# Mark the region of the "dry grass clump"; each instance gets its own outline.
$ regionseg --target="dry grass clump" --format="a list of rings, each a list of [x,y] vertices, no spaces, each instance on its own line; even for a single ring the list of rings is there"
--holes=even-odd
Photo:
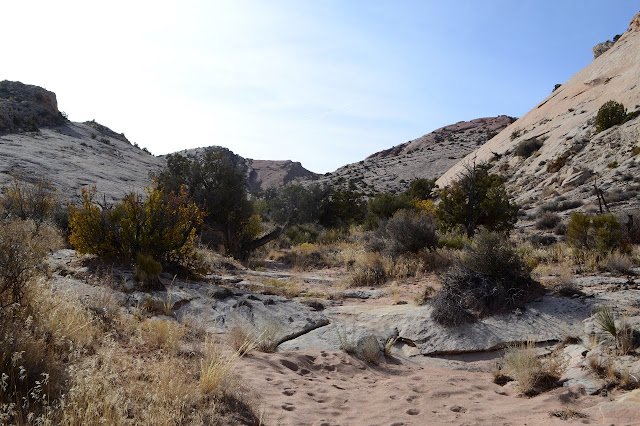
[[[71,294],[52,291],[42,279],[31,284],[28,288],[29,311],[35,313],[40,317],[39,322],[43,332],[54,342],[61,344],[65,343],[71,347],[90,347],[100,335],[101,331],[90,311],[83,307]]]
[[[291,298],[296,297],[300,295],[301,289],[299,284],[295,282],[288,282],[284,281],[274,278],[269,278],[262,281],[264,286],[263,293],[268,294],[282,296],[287,298]]]
[[[381,360],[382,351],[381,350],[380,343],[376,337],[372,335],[366,335],[362,340],[358,342],[358,346],[357,350],[362,357],[362,359],[371,364],[378,365]]]
[[[390,358],[392,357],[392,349],[398,340],[398,336],[394,337],[391,337],[386,340],[384,347],[384,353],[385,357]]]
[[[233,376],[233,368],[234,364],[241,354],[237,351],[230,355],[224,355],[220,347],[210,340],[205,341],[205,357],[201,361],[199,388],[202,393],[209,394],[220,395],[228,387]]]
[[[242,270],[246,268],[237,260],[230,256],[224,256],[220,253],[210,249],[202,247],[198,247],[195,251],[198,257],[202,260],[203,266],[212,271],[216,271],[220,273],[225,273],[229,270]]]
[[[527,396],[532,396],[555,387],[566,367],[566,362],[561,351],[556,351],[544,357],[539,357],[536,352],[535,342],[530,340],[523,344],[513,346],[507,349],[503,358],[503,365],[502,370],[510,377],[518,381],[518,386],[521,393]]]
[[[276,319],[268,319],[258,326],[257,337],[255,341],[255,345],[256,349],[262,352],[269,353],[274,352],[278,344],[278,339],[282,332],[282,326]]]
[[[354,266],[353,271],[350,276],[350,284],[354,286],[378,286],[384,284],[388,279],[387,271],[389,267],[389,262],[384,259],[379,253],[366,253],[358,257]]]
[[[225,355],[209,339],[204,345],[202,358],[181,358],[173,356],[145,354],[144,347],[124,346],[115,342],[109,342],[96,354],[74,367],[71,372],[71,387],[67,394],[61,399],[56,417],[61,424],[79,425],[84,424],[166,424],[226,424],[225,411],[238,408],[237,416],[248,424],[258,424],[258,420],[247,392],[233,374],[234,354]],[[247,403],[232,406],[229,402],[246,400]]]
[[[270,353],[275,351],[282,333],[282,325],[274,318],[264,320],[260,325],[252,325],[247,322],[243,321],[236,322],[227,334],[227,338],[231,346],[241,355],[248,353],[255,349],[266,353]]]
[[[353,341],[352,337],[345,326],[340,324],[336,322],[335,325],[336,333],[338,338],[340,349],[346,353],[350,354],[354,353],[356,349],[356,345]]]
[[[64,382],[66,377],[65,364],[76,361],[94,349],[95,342],[101,335],[101,330],[96,325],[89,311],[82,307],[77,300],[67,295],[51,291],[44,281],[26,283],[23,296],[20,304],[14,304],[0,311],[0,375],[2,379],[0,387],[0,423],[19,423],[44,422],[51,412],[50,401],[55,401],[64,391]]]
[[[243,355],[251,352],[251,350],[255,347],[256,337],[252,330],[245,324],[241,324],[237,323],[231,328],[227,334],[227,338],[231,346],[238,354]]]
[[[328,245],[309,243],[304,243],[285,251],[272,251],[268,254],[270,259],[282,262],[291,266],[295,270],[301,271],[313,269],[329,267],[335,264],[335,255],[337,252],[336,246],[332,244]]]
[[[168,351],[176,351],[178,348],[180,340],[184,334],[184,330],[182,326],[174,321],[169,320],[162,318],[151,318],[143,321],[139,327],[141,338],[149,345],[167,350]]]
[[[610,272],[618,274],[629,275],[633,275],[632,269],[634,265],[631,257],[627,254],[616,251],[607,256],[604,262],[604,269]]]

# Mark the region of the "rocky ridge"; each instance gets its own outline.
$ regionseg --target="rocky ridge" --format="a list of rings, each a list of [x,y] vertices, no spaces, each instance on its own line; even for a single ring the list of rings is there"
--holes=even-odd
[[[349,164],[318,178],[314,183],[335,185],[370,194],[377,192],[400,191],[407,189],[411,180],[418,178],[437,178],[459,160],[511,124],[516,118],[503,116],[480,118],[469,121],[463,121],[443,127],[416,139],[373,154],[360,162]]]
[[[63,124],[67,119],[58,111],[56,94],[39,87],[5,80],[0,83],[0,135],[13,132],[28,131],[37,131],[40,126],[50,126]]]

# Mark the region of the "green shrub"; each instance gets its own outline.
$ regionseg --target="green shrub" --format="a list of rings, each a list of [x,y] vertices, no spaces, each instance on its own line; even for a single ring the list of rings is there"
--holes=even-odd
[[[289,227],[286,229],[285,233],[290,240],[293,245],[299,245],[305,243],[315,243],[317,240],[320,233],[317,229],[310,225],[301,224]]]
[[[580,212],[576,212],[571,214],[566,233],[567,243],[575,247],[580,248],[589,249],[594,247],[593,236],[591,232],[591,217],[588,215]]]
[[[138,282],[142,283],[144,287],[151,289],[159,287],[159,277],[162,270],[162,265],[156,261],[149,255],[138,253],[136,256],[136,272],[134,277]]]
[[[367,206],[367,216],[365,224],[368,229],[373,229],[378,227],[380,221],[388,219],[392,217],[396,211],[409,208],[411,207],[410,199],[404,195],[395,195],[391,193],[380,193],[368,201]]]
[[[503,179],[498,175],[489,173],[490,166],[486,164],[478,165],[468,165],[461,174],[458,180],[442,190],[441,195],[441,201],[437,207],[436,214],[444,230],[452,230],[461,226],[469,237],[473,237],[478,227],[482,226],[491,231],[508,231],[512,229],[517,219],[518,206],[512,202],[503,184]]]
[[[622,236],[621,225],[617,218],[612,214],[603,214],[601,215],[597,215],[592,219],[592,223],[595,233],[595,239],[596,249],[601,252],[606,252],[614,250],[616,248],[621,248],[625,245]]]
[[[143,200],[139,195],[131,193],[115,206],[98,206],[93,200],[95,189],[82,191],[83,203],[79,208],[71,206],[69,212],[70,242],[80,253],[92,253],[100,256],[132,261],[140,252],[154,260],[171,264],[184,264],[192,260],[196,227],[201,224],[204,215],[190,199],[184,190],[177,194],[164,192],[156,188],[147,188],[147,198]]]
[[[350,277],[351,284],[355,286],[375,286],[384,284],[387,280],[387,275],[382,257],[378,254],[370,253],[362,256],[361,258],[357,259],[354,270]]]
[[[604,214],[593,216],[578,212],[571,215],[566,233],[567,242],[574,247],[587,250],[596,250],[600,252],[606,252],[611,251],[617,248],[626,248],[627,242],[622,231],[622,226],[616,217],[611,214]]]
[[[623,123],[626,117],[626,110],[624,105],[613,100],[610,100],[601,106],[598,111],[595,118],[595,124],[597,133],[619,124]]]
[[[530,156],[535,152],[539,150],[543,145],[543,141],[535,138],[530,139],[519,142],[515,149],[515,154],[522,158],[526,158]]]

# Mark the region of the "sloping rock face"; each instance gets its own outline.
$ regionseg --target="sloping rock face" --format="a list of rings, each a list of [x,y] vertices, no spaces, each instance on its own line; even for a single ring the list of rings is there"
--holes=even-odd
[[[4,187],[13,179],[12,175],[18,175],[19,179],[28,182],[37,179],[50,180],[57,190],[57,194],[62,200],[77,199],[82,189],[95,186],[100,196],[104,195],[107,201],[111,202],[122,198],[124,194],[130,191],[142,192],[150,184],[149,173],[160,171],[165,164],[163,159],[154,156],[131,144],[125,137],[95,122],[78,123],[67,122],[63,124],[41,129],[37,132],[14,133],[0,136],[0,187]]]
[[[40,87],[6,80],[0,83],[0,135],[20,131],[36,131],[43,126],[50,126],[63,124],[66,120],[58,110],[56,95],[52,92],[46,90]]]
[[[620,209],[631,202],[636,203],[636,191],[640,189],[640,160],[634,147],[640,146],[640,119],[632,114],[627,122],[596,134],[594,121],[599,108],[607,101],[614,100],[623,104],[630,113],[640,110],[640,47],[639,14],[634,18],[628,31],[621,36],[612,47],[562,85],[528,113],[507,127],[494,138],[472,152],[441,176],[437,182],[440,187],[450,184],[463,170],[465,165],[474,162],[492,162],[495,171],[506,177],[508,189],[520,205],[530,208],[552,200],[578,200],[585,210],[596,210],[598,205],[593,188],[595,183],[606,192],[612,210]],[[533,139],[543,142],[540,149],[527,158],[516,155],[517,145]]]
[[[497,134],[516,120],[514,117],[503,116],[482,118],[461,122],[441,128],[419,138],[373,154],[362,161],[344,166],[317,179],[315,183],[336,185],[371,194],[377,192],[394,191],[402,191],[408,188],[410,181],[417,178],[437,178],[460,159]]]

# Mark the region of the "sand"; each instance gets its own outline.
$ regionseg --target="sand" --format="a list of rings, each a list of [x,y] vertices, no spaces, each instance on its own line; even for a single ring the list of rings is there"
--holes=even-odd
[[[242,359],[238,371],[254,391],[261,395],[265,422],[269,425],[436,425],[443,424],[478,425],[629,424],[640,424],[640,404],[634,411],[621,414],[619,410],[603,408],[602,404],[615,400],[616,395],[598,396],[586,396],[578,386],[556,389],[531,398],[521,396],[513,383],[502,386],[493,383],[492,367],[496,361],[491,359],[474,360],[473,356],[466,356],[455,362],[461,370],[452,369],[446,360],[425,357],[424,365],[406,365],[406,359],[395,358],[380,366],[368,364],[343,352],[309,350],[302,352],[291,351],[272,354],[254,353]],[[588,417],[579,417],[563,420],[550,414],[555,410],[560,411],[569,409]]]

